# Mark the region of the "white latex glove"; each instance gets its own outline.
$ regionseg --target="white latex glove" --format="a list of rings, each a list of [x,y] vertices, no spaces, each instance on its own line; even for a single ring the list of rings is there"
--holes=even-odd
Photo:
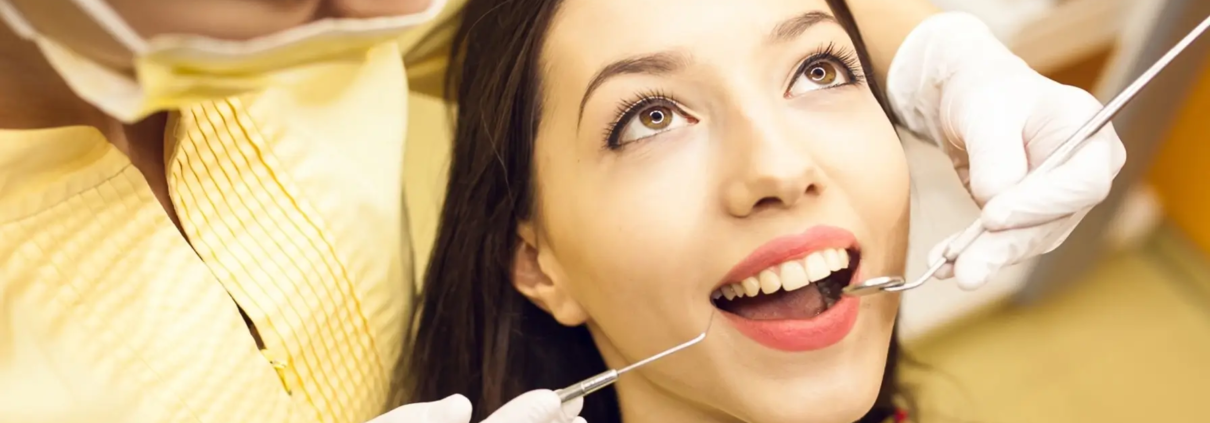
[[[561,405],[558,397],[552,390],[534,390],[521,395],[507,403],[481,423],[586,423],[583,418],[577,417],[583,406],[583,399],[577,399],[565,405]],[[452,395],[439,401],[405,405],[376,418],[367,423],[470,423],[472,408],[470,401],[462,395]]]
[[[466,396],[455,394],[438,401],[405,405],[397,408],[372,420],[369,423],[469,423],[472,412],[472,405]]]
[[[561,404],[558,396],[552,390],[535,390],[523,394],[510,401],[492,414],[483,423],[586,423],[584,418],[578,417],[583,405],[583,398],[578,398],[565,405]]]
[[[1055,149],[1101,108],[1101,103],[1083,89],[1062,85],[1037,73],[994,37],[987,26],[971,15],[949,11],[929,18],[910,33],[897,54],[888,73],[888,91],[892,107],[910,129],[937,141],[952,160],[959,176],[982,210],[981,219],[987,231],[953,262],[938,271],[938,278],[955,278],[963,289],[976,289],[1001,268],[1053,250],[1062,243],[1090,208],[1104,200],[1126,157],[1125,149],[1111,125],[1106,126],[1065,163],[1047,174],[1022,180],[1028,171],[1040,165]],[[953,235],[932,249],[929,261],[939,259]]]

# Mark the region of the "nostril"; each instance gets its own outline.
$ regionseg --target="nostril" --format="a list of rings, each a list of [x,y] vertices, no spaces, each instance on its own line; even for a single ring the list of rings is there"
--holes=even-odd
[[[775,207],[783,203],[779,198],[773,197],[765,197],[760,200],[754,205],[753,210],[759,210],[767,208]]]

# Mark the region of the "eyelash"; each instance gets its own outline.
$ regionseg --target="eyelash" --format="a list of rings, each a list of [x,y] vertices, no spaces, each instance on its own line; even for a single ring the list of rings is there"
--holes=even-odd
[[[842,70],[846,75],[848,82],[824,88],[829,89],[852,85],[865,84],[865,76],[859,59],[852,49],[838,46],[834,43],[830,43],[817,50],[801,61],[794,74],[794,78],[790,82],[791,86],[810,66],[821,61],[832,60],[842,65]],[[789,92],[790,86],[787,86],[785,91]]]
[[[626,146],[619,143],[620,131],[640,112],[652,105],[665,105],[677,113],[685,114],[675,97],[657,89],[640,92],[618,104],[614,119],[604,128],[605,148],[609,150],[618,150]],[[841,65],[841,71],[846,74],[847,82],[824,88],[828,89],[851,85],[857,85],[865,83],[865,78],[860,61],[853,50],[830,43],[819,48],[800,62],[790,83],[785,89],[787,93],[800,76],[812,65],[821,61],[831,60]]]
[[[640,92],[629,98],[618,103],[614,118],[605,128],[604,134],[606,141],[606,148],[610,150],[616,150],[623,147],[619,142],[618,138],[622,129],[640,112],[653,105],[665,105],[677,113],[685,114],[677,99],[661,90],[653,90]]]

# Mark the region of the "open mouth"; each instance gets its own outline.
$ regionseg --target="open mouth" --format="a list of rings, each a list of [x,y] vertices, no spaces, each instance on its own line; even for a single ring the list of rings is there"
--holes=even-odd
[[[856,249],[829,248],[812,252],[804,257],[776,264],[738,282],[723,285],[711,294],[711,302],[720,310],[750,321],[803,320],[815,318],[832,308],[842,299],[844,287],[850,284],[860,263],[860,252]]]

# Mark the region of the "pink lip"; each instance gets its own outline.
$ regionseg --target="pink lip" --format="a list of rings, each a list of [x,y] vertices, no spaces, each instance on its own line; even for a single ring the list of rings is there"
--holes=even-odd
[[[855,325],[860,305],[860,298],[844,296],[828,310],[810,319],[794,320],[751,320],[720,310],[730,323],[745,335],[761,344],[773,349],[792,352],[810,351],[826,348],[843,340]],[[720,283],[719,287],[748,277],[776,264],[804,257],[814,251],[833,248],[854,249],[857,238],[850,232],[840,228],[828,226],[816,226],[800,234],[777,238],[763,245],[734,267]],[[861,269],[857,269],[849,283],[860,279]]]

